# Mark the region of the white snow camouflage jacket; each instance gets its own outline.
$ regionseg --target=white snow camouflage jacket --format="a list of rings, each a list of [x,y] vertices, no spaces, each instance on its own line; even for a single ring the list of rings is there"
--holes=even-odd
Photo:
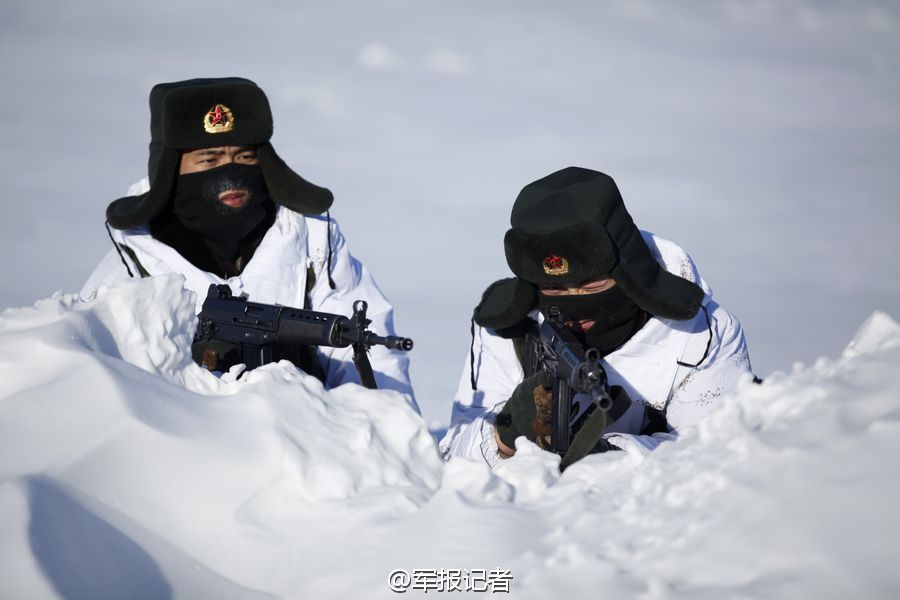
[[[114,248],[108,253],[88,279],[81,292],[81,298],[89,298],[98,287],[116,280],[139,276],[140,270],[131,257],[132,252],[142,268],[151,276],[177,272],[185,277],[185,287],[195,293],[198,314],[211,284],[227,283],[235,295],[247,294],[249,301],[303,308],[308,265],[314,269],[315,280],[310,296],[310,309],[350,316],[353,302],[362,299],[368,303],[367,317],[372,321],[370,328],[381,335],[394,335],[393,309],[366,268],[349,251],[345,240],[335,220],[320,216],[304,216],[279,205],[273,224],[240,275],[225,280],[214,274],[198,269],[171,247],[152,237],[146,227],[126,230],[110,230],[116,244],[127,249],[120,254]],[[371,349],[370,359],[378,387],[408,394],[417,410],[408,373],[408,359],[405,353],[376,346]],[[352,362],[352,348],[335,348],[319,347],[316,352],[326,377],[325,386],[330,389],[347,382],[360,383],[359,376]],[[131,187],[129,195],[141,194],[149,188],[145,178]],[[331,236],[331,274],[336,289],[330,289],[326,270]],[[129,262],[130,276],[123,261]]]
[[[693,260],[676,244],[642,231],[643,236],[657,261],[670,272],[700,285],[706,294],[702,302],[703,307],[693,319],[681,321],[652,317],[629,341],[601,361],[608,374],[610,385],[621,385],[633,400],[632,407],[603,434],[610,443],[629,452],[646,453],[663,441],[673,439],[677,431],[697,422],[718,406],[722,395],[734,389],[739,379],[750,372],[750,360],[742,328],[738,320],[712,299],[712,291],[701,277]],[[472,389],[472,370],[468,355],[453,406],[450,427],[440,444],[443,458],[460,457],[484,461],[493,468],[501,460],[493,433],[493,420],[525,376],[512,340],[501,338],[493,330],[476,326],[472,347],[476,390]],[[672,433],[641,434],[645,413],[642,403],[664,411]],[[537,320],[541,315],[535,310],[531,316]]]

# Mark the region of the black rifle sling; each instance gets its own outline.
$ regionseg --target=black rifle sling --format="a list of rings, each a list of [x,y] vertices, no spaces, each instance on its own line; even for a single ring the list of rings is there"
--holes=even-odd
[[[539,329],[536,322],[532,321],[532,325],[524,334],[512,338],[512,342],[518,359],[523,370],[524,376],[526,378],[536,373],[540,366],[540,357],[538,349],[540,346],[540,338]]]
[[[289,349],[282,349],[280,358],[286,358],[306,373],[312,375],[324,383],[326,382],[326,375],[319,361],[317,348],[313,346],[300,346],[300,347]],[[308,310],[312,310],[311,305],[311,293],[316,281],[316,274],[311,264],[307,269],[307,274],[305,288],[303,309]]]
[[[612,424],[622,417],[631,406],[631,402],[627,395],[618,387],[611,392],[612,398],[612,406],[606,411],[593,407],[588,409],[588,414],[581,427],[574,436],[567,451],[561,461],[560,467],[561,471],[588,454],[606,451],[612,449],[618,449],[602,439],[604,431]]]
[[[363,344],[353,344],[353,362],[359,374],[362,385],[369,389],[377,389],[371,364],[368,358],[366,349]]]
[[[305,287],[304,302],[303,309],[307,310],[311,310],[311,293],[316,281],[316,274],[311,264],[307,269],[307,274]]]
[[[613,421],[606,411],[595,409],[587,418],[579,431],[574,437],[560,464],[561,471],[592,452],[600,441],[605,430]]]
[[[120,249],[125,252],[132,261],[138,272],[142,278],[150,277],[150,275],[139,261],[137,256],[133,249],[124,244],[117,244],[117,249]],[[126,263],[126,270],[128,267]],[[121,257],[121,251],[120,253],[120,259]]]
[[[275,348],[272,357],[274,361],[285,359],[291,362],[304,372],[315,377],[324,384],[327,378],[326,374],[320,363],[317,347],[304,345],[305,346],[287,347],[282,346]],[[316,280],[315,272],[310,265],[307,270],[307,276],[305,289],[303,310],[311,310],[311,292]]]

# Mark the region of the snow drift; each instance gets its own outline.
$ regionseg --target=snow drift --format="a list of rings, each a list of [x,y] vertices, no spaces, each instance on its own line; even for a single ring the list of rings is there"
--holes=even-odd
[[[219,379],[191,363],[188,347],[195,324],[193,299],[176,276],[117,283],[87,303],[65,294],[1,314],[0,328],[0,598],[396,598],[387,584],[390,573],[401,568],[413,575],[406,597],[442,594],[419,574],[451,569],[508,571],[510,598],[664,598],[897,596],[900,578],[893,564],[900,555],[896,466],[900,453],[900,326],[880,312],[868,320],[840,358],[772,376],[761,387],[748,382],[704,423],[650,454],[611,453],[589,457],[559,476],[556,458],[527,443],[495,471],[468,461],[441,462],[433,439],[405,396],[348,385],[331,391],[285,362],[260,368],[237,380],[232,372]],[[463,587],[449,596],[485,596]]]

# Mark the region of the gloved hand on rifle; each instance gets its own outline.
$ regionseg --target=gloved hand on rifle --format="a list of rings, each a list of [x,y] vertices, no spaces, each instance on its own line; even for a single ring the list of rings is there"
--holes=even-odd
[[[539,371],[525,379],[516,387],[512,395],[497,416],[495,422],[495,436],[501,455],[505,457],[512,456],[515,452],[515,439],[522,435],[542,448],[550,448],[551,438],[552,390],[553,377],[548,371]]]
[[[520,382],[509,399],[495,419],[495,437],[501,456],[507,458],[515,454],[515,439],[522,434],[543,449],[551,450],[552,388],[553,376],[545,371],[540,371]],[[575,451],[579,459],[585,455],[617,449],[604,439],[591,436],[593,439],[583,441],[580,446],[586,442],[590,445]],[[625,405],[614,412],[623,413],[631,403],[631,399],[621,386],[611,386],[610,391],[614,406]],[[577,433],[596,408],[591,407],[583,414],[574,427],[573,435]],[[605,430],[613,422],[608,413],[600,413],[605,418],[600,422],[598,432]]]

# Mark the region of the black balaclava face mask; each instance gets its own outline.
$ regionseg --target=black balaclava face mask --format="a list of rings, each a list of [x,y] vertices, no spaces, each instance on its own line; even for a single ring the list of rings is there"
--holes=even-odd
[[[591,294],[552,296],[538,293],[538,306],[546,317],[551,307],[558,308],[564,321],[594,320],[595,324],[585,332],[578,327],[571,328],[577,339],[588,348],[596,348],[603,357],[614,351],[626,342],[644,324],[644,313],[617,285],[607,290]]]
[[[179,175],[173,198],[172,215],[174,220],[186,229],[198,235],[218,260],[232,263],[237,259],[242,242],[266,217],[271,208],[268,191],[259,166],[229,163],[212,169],[195,173]],[[244,206],[237,207],[225,204],[218,198],[229,190],[243,191],[250,195]]]

